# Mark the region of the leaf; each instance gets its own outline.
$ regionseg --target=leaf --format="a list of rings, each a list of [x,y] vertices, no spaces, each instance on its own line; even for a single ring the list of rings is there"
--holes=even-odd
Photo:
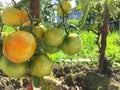
[[[82,3],[80,3],[76,6],[76,10],[78,10],[82,9]]]
[[[2,8],[4,7],[0,6],[0,11],[4,9]]]
[[[79,23],[80,28],[82,28],[84,25],[88,14],[89,6],[89,1],[86,6],[86,7],[83,8],[83,11],[81,19]]]
[[[109,10],[110,13],[113,18],[115,17],[115,13],[114,8],[117,6],[114,6],[114,2],[111,0],[107,0],[110,2],[107,2]]]
[[[112,0],[107,0],[108,7],[110,5]]]
[[[84,9],[87,5],[88,7],[88,5],[90,1],[91,0],[82,0],[82,9]]]
[[[85,8],[88,4],[90,0],[81,0],[81,2],[76,6],[76,10],[80,10]]]
[[[69,24],[69,27],[72,28],[76,29],[76,30],[80,29],[75,25],[73,24]]]
[[[92,24],[88,25],[89,29],[91,29],[92,30],[97,28],[98,27],[98,23],[94,23],[96,24]]]

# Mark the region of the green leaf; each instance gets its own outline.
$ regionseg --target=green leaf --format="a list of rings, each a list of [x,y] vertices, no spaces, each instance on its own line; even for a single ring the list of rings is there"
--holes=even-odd
[[[88,25],[89,29],[91,29],[92,30],[97,28],[98,27],[98,23],[94,23],[96,24],[92,24]]]
[[[110,5],[112,0],[107,0],[108,7]]]
[[[82,16],[80,21],[79,24],[79,25],[81,29],[84,25],[88,14],[89,6],[89,1],[86,6],[86,7],[83,8]]]
[[[114,1],[112,0],[108,0],[107,5],[108,5],[109,11],[112,17],[114,18],[115,16],[115,11],[114,10],[116,6],[114,5]]]
[[[80,3],[76,6],[76,10],[78,10],[82,9],[82,3]]]
[[[76,6],[76,10],[80,10],[85,8],[88,4],[90,1],[91,0],[81,0],[81,2]]]

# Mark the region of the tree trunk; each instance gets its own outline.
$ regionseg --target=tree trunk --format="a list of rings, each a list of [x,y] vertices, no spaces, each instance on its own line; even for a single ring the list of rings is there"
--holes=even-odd
[[[2,30],[0,30],[0,59],[2,57],[3,51],[3,45],[2,34]],[[1,29],[3,29],[3,26],[1,26]]]
[[[30,13],[32,17],[33,21],[31,22],[37,22],[38,21],[39,23],[40,13],[40,0],[30,0],[30,7],[31,13]],[[41,87],[40,86],[40,78],[35,76],[33,76],[31,77],[32,83],[32,85],[37,88]]]
[[[3,43],[3,42],[1,38],[0,39],[0,58],[2,57],[3,51],[3,47],[2,49]]]
[[[30,5],[31,15],[33,19],[38,20],[39,20],[40,12],[40,0],[30,0]]]
[[[106,31],[106,27],[108,27],[109,14],[109,10],[107,5],[107,1],[105,0],[104,7],[104,16],[103,25],[103,29],[101,31],[101,43],[100,47],[101,45],[100,50],[99,63],[99,67],[100,73],[104,73],[105,75],[106,71],[108,64],[107,64],[105,55],[106,45],[107,35],[108,33]]]

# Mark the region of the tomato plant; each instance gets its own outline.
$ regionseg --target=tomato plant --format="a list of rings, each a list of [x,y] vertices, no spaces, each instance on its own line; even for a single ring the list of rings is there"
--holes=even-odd
[[[5,74],[9,76],[10,77],[15,77],[17,78],[22,76],[26,74],[27,73],[31,74],[32,78],[33,85],[36,86],[36,84],[34,85],[35,82],[41,78],[42,78],[47,75],[51,74],[53,66],[53,62],[49,56],[46,54],[52,54],[57,52],[61,49],[65,54],[72,55],[70,54],[75,54],[80,51],[81,46],[78,44],[81,44],[81,40],[78,36],[77,34],[71,35],[69,31],[67,29],[64,20],[65,18],[66,20],[71,11],[72,7],[69,1],[65,0],[66,1],[58,1],[56,5],[52,5],[57,7],[56,10],[59,15],[63,18],[63,21],[61,22],[57,25],[52,25],[49,27],[44,27],[46,26],[44,21],[40,18],[39,4],[39,0],[34,1],[22,1],[19,3],[17,3],[13,0],[13,5],[9,7],[3,9],[1,15],[2,25],[1,32],[3,32],[5,26],[9,26],[14,28],[16,30],[2,38],[3,40],[2,44],[3,44],[2,56],[3,56],[0,60],[1,64],[1,68]],[[26,2],[26,7],[20,4],[24,2]],[[30,2],[29,6],[31,7],[29,8],[28,9],[27,2]],[[31,83],[28,87],[30,89],[32,89]],[[70,49],[69,53],[65,50]],[[68,43],[69,43],[69,47],[66,47]],[[62,47],[66,48],[67,49],[62,50],[63,49]],[[73,46],[74,44],[74,48],[70,48]],[[13,67],[15,67],[14,71]],[[18,74],[17,70],[19,70]]]
[[[35,76],[39,79],[51,73],[53,67],[53,63],[51,59],[47,53],[51,54],[55,53],[59,50],[60,50],[65,54],[69,55],[73,55],[77,54],[80,50],[82,46],[82,41],[80,37],[79,37],[77,33],[73,34],[72,35],[68,27],[69,25],[67,22],[68,17],[72,9],[72,7],[69,1],[71,0],[58,0],[58,2],[54,4],[48,3],[44,5],[43,4],[44,8],[52,12],[52,11],[55,5],[57,12],[61,18],[62,21],[58,23],[54,23],[54,20],[52,16],[49,16],[51,23],[49,27],[45,27],[47,22],[43,18],[44,15],[40,15],[40,9],[41,11],[45,9],[41,9],[40,4],[40,0],[36,0],[32,1],[28,0],[23,0],[19,3],[18,4],[13,1],[14,3],[15,4],[10,7],[8,7],[2,10],[1,17],[2,23],[1,28],[1,32],[3,32],[4,26],[5,25],[14,27],[15,31],[9,34],[9,35],[2,39],[3,50],[1,50],[2,56],[5,56],[7,61],[3,62],[2,58],[1,60],[4,64],[4,66],[1,66],[3,71],[9,76],[11,77],[13,76],[8,73],[8,71],[11,72],[13,71],[8,67],[11,66],[13,70],[13,66],[21,65],[23,63],[28,62],[29,66],[25,72],[30,74],[30,75],[34,77]],[[100,54],[100,59],[99,57],[100,64],[100,69],[102,73],[105,68],[103,66],[101,69],[101,67],[104,63],[105,60],[106,38],[109,31],[108,25],[109,9],[111,5],[112,0],[107,0],[106,1],[99,5],[104,5],[104,9],[103,11],[102,9],[102,14],[98,12],[102,17],[102,15],[105,17],[96,18],[98,19],[97,24],[99,20],[103,20],[101,24],[101,22],[97,25],[98,27],[98,32],[94,31],[100,38],[101,35]],[[85,21],[86,21],[89,10],[90,4],[91,6],[90,0],[82,0],[76,8],[76,10],[81,10],[83,14],[80,20],[79,24],[80,30],[85,25]],[[95,7],[98,9],[99,3],[100,2],[97,2]],[[12,62],[13,63],[7,66],[8,62]],[[33,82],[36,82],[35,78],[34,80],[33,78]],[[20,74],[18,75],[15,76],[21,76],[21,72]],[[15,71],[18,68],[20,67],[16,67]],[[23,5],[23,2],[25,2],[25,5]],[[5,68],[9,68],[10,69],[5,69]],[[27,7],[30,6],[30,8]],[[47,11],[46,14],[48,14]],[[48,16],[45,17],[48,18]],[[104,16],[103,14],[104,11]],[[100,61],[103,60],[102,62]]]

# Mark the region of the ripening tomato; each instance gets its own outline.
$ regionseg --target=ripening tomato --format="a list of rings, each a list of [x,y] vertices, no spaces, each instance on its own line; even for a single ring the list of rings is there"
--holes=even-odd
[[[30,62],[30,69],[31,73],[33,76],[42,77],[50,74],[52,70],[53,66],[53,61],[47,56],[49,55],[43,54],[38,54],[37,56],[33,57],[31,61]]]
[[[20,9],[22,10],[12,7],[8,7],[4,9],[1,15],[2,22],[7,25],[13,26],[16,25],[14,26],[19,25],[20,25],[20,24],[25,22],[28,18],[28,16],[27,12],[23,9]]]
[[[7,36],[3,41],[3,49],[6,56],[9,60],[15,63],[21,63],[26,61],[30,58],[31,58],[35,51],[36,47],[36,41],[32,34],[28,32],[24,31],[16,31],[12,33]]]

